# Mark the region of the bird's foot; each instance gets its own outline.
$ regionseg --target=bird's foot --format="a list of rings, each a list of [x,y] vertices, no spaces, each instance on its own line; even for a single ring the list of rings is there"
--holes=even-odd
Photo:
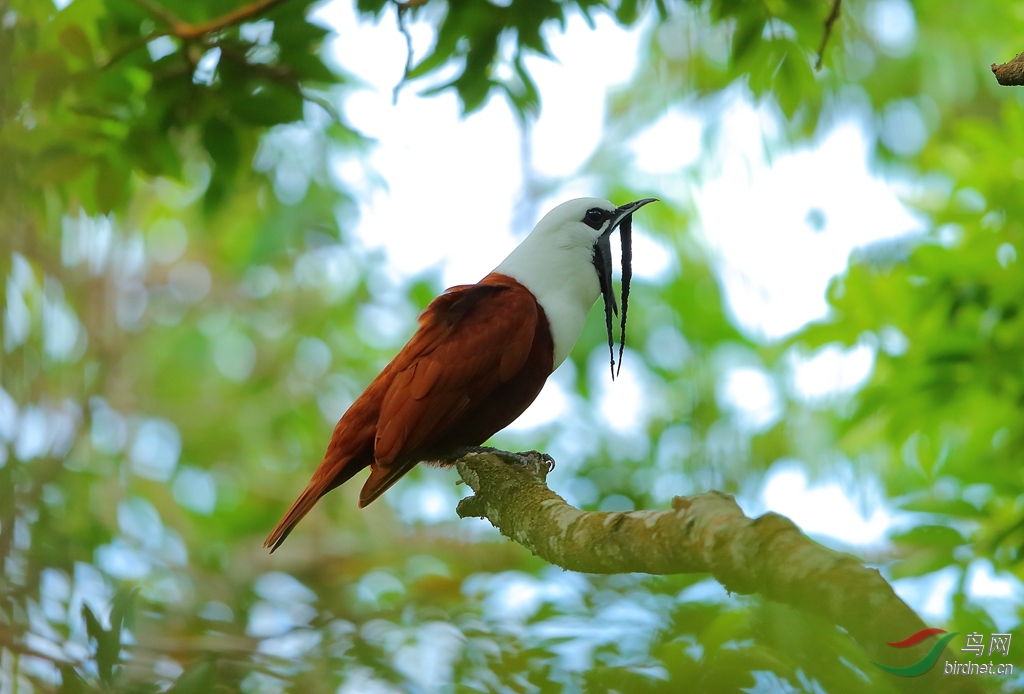
[[[523,452],[494,451],[505,463],[517,465],[524,468],[531,473],[543,480],[555,468],[555,462],[553,458],[547,454],[534,450]]]
[[[555,460],[548,454],[534,450],[515,453],[510,454],[515,456],[520,462],[527,465],[542,464],[546,466],[548,474],[555,469]]]
[[[550,455],[534,450],[522,452],[513,452],[486,446],[466,446],[458,449],[451,454],[452,461],[456,460],[467,455],[491,453],[508,463],[514,463],[532,469],[540,470],[542,467],[544,476],[555,469],[555,461]]]

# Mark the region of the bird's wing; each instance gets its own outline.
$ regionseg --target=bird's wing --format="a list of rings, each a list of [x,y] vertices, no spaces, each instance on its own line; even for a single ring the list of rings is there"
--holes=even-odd
[[[377,427],[371,473],[360,495],[360,505],[364,506],[381,494],[418,461],[403,454],[429,450],[432,443],[456,426],[468,410],[477,404],[501,384],[509,381],[522,369],[532,349],[539,316],[536,300],[530,292],[518,284],[481,284],[451,289],[426,308],[420,319],[420,328],[394,362],[395,376],[383,400]]]

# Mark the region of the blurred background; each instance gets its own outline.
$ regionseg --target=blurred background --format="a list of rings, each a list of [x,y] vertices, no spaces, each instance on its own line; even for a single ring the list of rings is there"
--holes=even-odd
[[[747,515],[779,511],[819,542],[875,565],[926,622],[952,631],[1018,634],[1024,599],[1024,467],[1024,320],[1016,244],[1024,240],[1024,89],[997,86],[988,67],[1024,51],[1024,5],[1018,2],[848,0],[830,25],[831,2],[750,1],[357,0],[180,3],[154,0],[0,0],[0,271],[4,276],[0,398],[0,692],[500,692],[887,692],[893,685],[841,631],[806,612],[726,591],[707,576],[580,576],[543,563],[481,521],[456,519],[456,472],[418,468],[367,510],[356,510],[357,483],[327,496],[272,558],[260,544],[319,462],[335,421],[413,332],[417,313],[447,285],[474,282],[491,270],[553,205],[576,196],[662,199],[637,215],[628,348],[620,379],[610,382],[600,311],[534,405],[493,443],[506,449],[544,449],[559,463],[548,484],[571,503],[590,510],[668,509],[671,497],[716,489],[735,494]],[[1021,674],[980,680],[991,691],[1021,691]]]

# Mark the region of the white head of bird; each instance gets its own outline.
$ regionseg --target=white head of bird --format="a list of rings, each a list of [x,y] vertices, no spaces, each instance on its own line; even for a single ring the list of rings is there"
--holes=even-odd
[[[612,231],[619,227],[623,253],[622,283],[623,295],[622,331],[625,329],[625,311],[631,274],[631,214],[656,198],[646,198],[620,206],[599,198],[578,198],[560,204],[545,215],[526,238],[494,271],[512,277],[530,290],[547,315],[554,343],[553,367],[557,368],[570,353],[581,333],[588,314],[599,296],[603,295],[610,350],[612,343],[611,315],[619,310],[612,289],[610,238]],[[614,354],[611,359],[614,373]],[[619,359],[621,365],[621,345]]]

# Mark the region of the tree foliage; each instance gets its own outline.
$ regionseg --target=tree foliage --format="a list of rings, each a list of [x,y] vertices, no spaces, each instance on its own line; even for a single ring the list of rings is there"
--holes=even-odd
[[[310,1],[160,3],[156,0],[0,0],[0,269],[4,278],[3,350],[0,354],[0,681],[7,689],[74,692],[341,691],[902,691],[922,686],[883,674],[845,634],[818,616],[760,598],[733,596],[702,576],[587,576],[554,570],[519,547],[453,521],[430,525],[402,515],[422,491],[443,486],[454,510],[453,477],[422,471],[364,513],[340,490],[271,561],[259,544],[320,455],[334,419],[392,355],[438,287],[428,278],[394,287],[374,278],[383,261],[353,241],[354,195],[331,172],[338,157],[362,157],[371,143],[345,123],[345,99],[353,85],[323,46],[329,32],[311,19]],[[790,143],[812,138],[845,113],[857,113],[876,137],[878,169],[903,181],[928,230],[914,239],[864,250],[830,289],[831,316],[780,343],[766,344],[743,332],[725,309],[714,264],[688,229],[694,211],[683,204],[650,208],[648,226],[675,253],[682,268],[661,282],[637,283],[631,305],[632,359],[652,404],[642,437],[606,432],[592,414],[508,443],[552,450],[560,464],[558,484],[584,508],[667,508],[671,494],[698,490],[749,491],[772,462],[790,456],[819,471],[846,455],[912,519],[879,562],[890,579],[953,570],[957,578],[948,630],[996,632],[994,619],[973,600],[965,576],[980,561],[1020,577],[1024,529],[1020,464],[1024,333],[1017,254],[1024,228],[1024,100],[993,80],[989,66],[1019,53],[1024,17],[1014,3],[846,1],[823,45],[832,3],[790,0],[682,2],[513,0],[507,3],[359,0],[366,22],[391,15],[432,28],[432,48],[406,71],[406,89],[454,90],[468,115],[497,95],[527,122],[543,104],[524,57],[550,54],[545,37],[573,14],[611,16],[625,27],[647,22],[640,71],[610,101],[606,139],[587,168],[613,200],[643,197],[617,146],[669,109],[699,105],[712,123],[731,98],[750,98],[775,115]],[[755,364],[782,386],[791,355],[839,343],[877,345],[872,380],[851,402],[815,407],[788,396],[780,423],[762,434],[742,429],[715,398],[724,360]],[[569,361],[578,397],[595,402],[589,356],[604,345],[603,325],[594,315]],[[676,178],[699,183],[712,163],[709,156]],[[373,318],[382,312],[405,319],[400,330],[385,330]],[[1012,689],[1021,681],[990,679],[977,686]],[[908,31],[885,31],[895,16]]]

